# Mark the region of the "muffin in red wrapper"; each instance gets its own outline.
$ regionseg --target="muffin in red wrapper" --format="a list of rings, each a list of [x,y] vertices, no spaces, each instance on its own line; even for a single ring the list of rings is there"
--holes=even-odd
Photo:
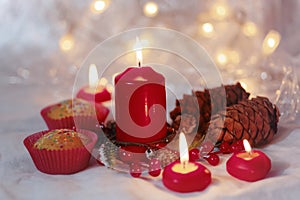
[[[101,104],[93,104],[87,101],[80,99],[74,98],[76,99],[69,99],[53,105],[48,106],[41,111],[41,114],[49,129],[69,128],[71,129],[75,127],[81,129],[85,129],[95,131],[97,130],[96,126],[102,122],[104,122],[109,112],[109,109]]]
[[[23,142],[25,146],[30,154],[33,161],[37,169],[42,172],[49,174],[70,174],[78,172],[88,167],[89,161],[91,156],[91,152],[97,140],[97,136],[94,132],[86,130],[79,130],[77,131],[69,129],[55,129],[53,130],[48,130],[36,133],[33,134],[25,138]]]

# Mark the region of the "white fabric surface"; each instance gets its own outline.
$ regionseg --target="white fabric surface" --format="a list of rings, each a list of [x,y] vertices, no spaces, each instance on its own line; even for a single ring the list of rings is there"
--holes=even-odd
[[[76,16],[75,20],[82,17],[78,9],[58,10],[55,6],[57,1],[10,1],[0,1],[0,14],[2,21],[0,28],[1,69],[0,78],[0,200],[13,199],[33,200],[38,199],[93,199],[120,199],[124,200],[137,199],[273,199],[299,199],[300,191],[300,129],[292,125],[281,124],[277,136],[272,143],[261,149],[272,159],[272,168],[267,178],[253,183],[243,182],[232,177],[225,171],[225,165],[229,155],[222,155],[220,164],[215,167],[207,165],[213,176],[213,182],[204,192],[181,194],[167,190],[162,184],[161,177],[154,178],[143,175],[143,178],[135,179],[128,174],[122,173],[99,166],[93,161],[88,169],[73,175],[49,175],[39,172],[35,167],[28,153],[23,144],[23,139],[30,134],[46,129],[46,126],[39,114],[40,110],[47,105],[68,98],[72,95],[72,87],[75,69],[69,67],[81,63],[88,51],[95,45],[95,41],[102,40],[125,29],[142,25],[152,26],[152,19],[137,20],[140,11],[123,13],[128,17],[113,14],[108,23],[97,24],[101,28],[95,38],[90,37],[95,34],[93,21],[85,25],[87,30],[78,28],[79,38],[83,44],[76,53],[70,55],[61,53],[58,48],[57,41],[68,29],[64,21],[60,20],[59,13],[67,13],[71,16]],[[299,1],[271,1],[257,2],[236,1],[237,5],[242,5],[251,11],[250,16],[267,30],[273,27],[282,33],[282,42],[279,47],[294,56],[293,64],[298,66],[300,62],[299,33]],[[176,21],[169,26],[186,34],[197,29],[192,25],[192,29],[178,26],[188,23],[188,20],[182,20],[181,24]],[[127,2],[119,5],[123,9],[134,6],[141,7],[138,1]],[[162,23],[171,23],[167,16],[174,16],[166,13],[166,20]],[[257,8],[261,8],[262,13],[266,15],[264,19],[260,19],[262,16]],[[116,12],[117,6],[110,13]],[[71,5],[76,1],[69,1]],[[178,13],[176,9],[170,11]],[[85,1],[79,1],[87,5]],[[299,75],[300,69],[296,69]],[[299,121],[293,123],[299,125]],[[186,6],[179,9],[186,9]],[[198,7],[201,11],[203,7]]]
[[[145,175],[141,178],[132,178],[129,174],[121,173],[105,167],[101,167],[94,162],[91,162],[91,166],[84,171],[71,175],[49,175],[39,172],[35,167],[29,155],[22,142],[25,137],[33,133],[47,128],[39,114],[39,110],[44,106],[56,100],[49,93],[48,98],[41,98],[44,92],[41,88],[36,90],[32,87],[20,86],[15,85],[10,87],[1,88],[2,91],[14,91],[7,94],[1,98],[0,159],[0,199],[26,199],[30,200],[35,199],[120,199],[124,200],[135,199],[243,199],[297,199],[300,195],[300,151],[299,147],[300,141],[300,129],[290,127],[286,129],[281,125],[277,136],[272,143],[261,149],[272,159],[272,168],[268,176],[263,180],[251,183],[238,180],[232,177],[226,172],[225,165],[229,155],[222,155],[220,164],[215,167],[206,165],[212,173],[213,181],[205,191],[185,194],[175,193],[165,188],[162,183],[161,177],[155,178]],[[28,99],[23,97],[28,95]]]

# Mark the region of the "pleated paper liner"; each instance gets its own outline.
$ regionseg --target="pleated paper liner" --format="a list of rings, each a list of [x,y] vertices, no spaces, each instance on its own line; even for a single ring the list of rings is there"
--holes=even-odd
[[[97,140],[97,135],[93,132],[86,130],[76,130],[78,132],[85,135],[90,138],[90,142],[84,146],[80,148],[71,149],[65,150],[50,150],[40,149],[34,148],[35,142],[43,135],[49,132],[51,130],[45,130],[47,131],[38,132],[31,135],[25,138],[23,142],[29,153],[35,165],[38,170],[44,173],[51,174],[70,174],[78,172],[88,167],[89,161],[91,156],[91,152]]]
[[[49,111],[51,110],[54,105],[49,106],[41,110],[41,115],[50,130],[53,129],[69,128],[70,129],[76,128],[80,129],[84,129],[94,131],[96,131],[98,126],[101,122],[104,122],[109,112],[109,109],[100,104],[96,104],[95,107],[97,114],[97,116],[76,115],[77,116],[64,117],[60,119],[54,119],[48,116]]]

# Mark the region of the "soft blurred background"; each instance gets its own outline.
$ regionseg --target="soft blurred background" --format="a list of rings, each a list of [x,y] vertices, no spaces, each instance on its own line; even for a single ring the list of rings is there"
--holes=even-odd
[[[175,30],[184,33],[205,47],[221,71],[224,83],[231,83],[240,81],[244,87],[254,95],[266,95],[283,108],[288,121],[294,119],[298,109],[298,84],[300,57],[300,0],[262,0],[258,1],[238,0],[191,0],[187,1],[177,0],[155,0],[151,1],[143,0],[54,0],[50,1],[30,0],[0,0],[0,87],[1,91],[0,104],[1,122],[9,122],[37,116],[40,109],[48,104],[70,97],[72,93],[72,88],[77,71],[87,55],[97,44],[114,35],[133,28],[146,27],[161,27]]]

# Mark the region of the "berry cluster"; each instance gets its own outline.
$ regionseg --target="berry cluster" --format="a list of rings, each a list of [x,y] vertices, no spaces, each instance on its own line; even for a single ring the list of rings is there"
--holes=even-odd
[[[148,167],[148,172],[150,176],[156,177],[160,175],[161,171],[161,165],[159,160],[155,158],[154,158],[150,160],[149,161],[147,165]],[[131,176],[136,178],[141,176],[142,172],[142,167],[141,163],[138,163],[134,162],[130,164],[130,172]]]
[[[148,170],[149,175],[155,177],[159,176],[161,172],[161,163],[159,159],[155,158],[147,159],[139,158],[135,153],[128,151],[125,150],[121,148],[119,148],[118,153],[118,159],[119,159],[123,162],[128,164],[130,169],[129,171],[131,176],[136,178],[141,176],[143,169],[143,168],[147,168]],[[97,161],[97,163],[102,166],[106,166],[100,161],[100,158],[99,158],[95,160]]]
[[[136,156],[132,152],[124,150],[121,148],[120,147],[118,154],[119,158],[124,162],[129,164],[130,168],[130,173],[132,177],[140,177],[142,173],[142,168],[144,167],[148,168],[148,172],[150,176],[156,177],[160,175],[161,171],[161,165],[160,160],[156,159],[158,158],[153,158],[142,162],[141,159],[136,158]]]
[[[227,142],[222,142],[216,149],[214,144],[210,141],[206,141],[201,144],[199,148],[194,148],[189,151],[189,161],[194,162],[202,159],[207,161],[210,165],[215,166],[219,164],[220,159],[219,154],[223,154],[236,153],[244,150],[243,141],[239,140],[231,144]],[[118,158],[129,165],[129,171],[132,177],[136,178],[141,176],[143,169],[148,169],[148,174],[151,176],[156,177],[160,175],[162,169],[160,160],[156,158],[150,158],[147,155],[148,159],[139,158],[133,153],[129,151],[119,148],[118,153]],[[145,154],[150,154],[154,152],[147,152],[152,149],[148,149]],[[101,165],[104,165],[100,161],[96,161]]]
[[[220,153],[227,154],[232,153],[236,153],[244,150],[244,148],[242,140],[239,140],[235,142],[231,144],[230,144],[227,142],[222,142],[219,146],[218,150],[214,151],[214,146],[212,142],[208,141],[205,142],[201,144],[200,148],[195,148],[190,150],[189,153],[189,157],[190,161],[196,161],[202,158],[203,159],[207,161],[210,165],[214,166],[218,165],[220,160],[218,154]]]

